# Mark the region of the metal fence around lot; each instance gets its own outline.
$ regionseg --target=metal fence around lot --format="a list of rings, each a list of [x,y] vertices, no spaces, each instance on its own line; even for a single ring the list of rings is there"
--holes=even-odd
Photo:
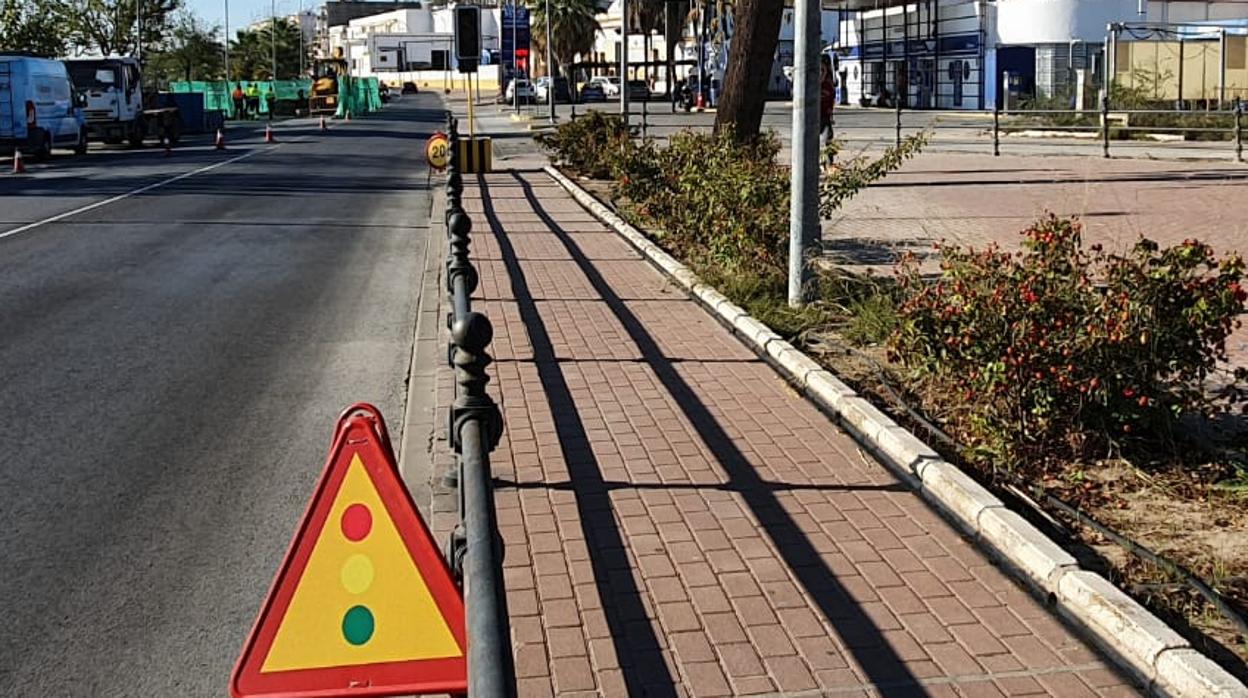
[[[447,357],[456,377],[456,394],[448,419],[449,435],[456,463],[444,479],[444,484],[457,487],[459,522],[448,543],[447,560],[464,590],[468,639],[468,676],[469,696],[514,697],[516,688],[503,570],[503,544],[497,524],[489,456],[499,442],[504,426],[499,408],[485,390],[488,379],[485,369],[492,360],[486,351],[493,337],[492,323],[484,314],[471,310],[471,297],[478,284],[478,274],[470,258],[472,220],[462,207],[463,186],[457,143],[457,121],[448,115],[449,153],[445,218],[449,247],[445,267],[448,297],[451,309],[446,317],[452,338]]]
[[[1229,110],[1185,111],[1154,109],[996,109],[986,112],[851,109],[838,111],[832,136],[849,146],[860,147],[898,143],[907,135],[927,130],[938,145],[974,152],[990,152],[994,155],[1041,152],[1084,154],[1097,153],[1104,157],[1144,150],[1166,149],[1191,151],[1193,157],[1232,157],[1243,163],[1244,122],[1243,105],[1237,102]]]
[[[907,135],[927,130],[931,135],[931,147],[948,151],[1002,155],[1021,154],[1120,155],[1166,153],[1187,157],[1243,160],[1244,118],[1242,103],[1227,103],[1228,108],[1205,110],[1140,109],[1133,108],[1069,109],[1016,108],[988,110],[913,110],[901,108],[837,107],[831,135],[844,144],[847,153],[881,148],[898,142]],[[646,104],[631,104],[630,121],[641,135],[663,141],[684,130],[710,130],[715,118],[713,113],[688,113],[657,97]],[[786,147],[790,136],[792,113],[787,104],[770,103],[762,117],[762,130],[773,132]],[[589,109],[619,114],[617,103],[576,104],[577,115]],[[542,105],[529,112],[534,120],[545,119],[548,113]],[[561,120],[571,117],[571,105],[558,105]]]

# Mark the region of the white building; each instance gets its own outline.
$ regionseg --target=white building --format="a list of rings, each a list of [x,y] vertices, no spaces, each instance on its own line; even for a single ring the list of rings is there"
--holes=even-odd
[[[598,18],[601,29],[596,39],[592,56],[582,58],[604,65],[600,72],[616,74],[621,52],[620,13],[620,0],[614,0]],[[661,92],[667,73],[661,64],[666,60],[667,50],[664,29],[661,25],[649,38],[649,52],[644,34],[634,32],[629,35],[628,59],[631,65],[651,64],[646,68],[646,74]],[[791,82],[785,69],[793,66],[794,12],[791,7],[784,9],[769,89],[772,95],[787,95],[791,90]],[[727,65],[733,28],[731,16],[725,16],[722,40],[717,40],[713,18],[707,18],[708,31],[702,59],[704,72],[722,84]],[[677,80],[697,73],[699,23],[703,20],[695,13],[682,29],[682,37],[675,53]],[[830,43],[836,35],[839,15],[835,10],[824,10],[822,18],[822,34],[825,43]],[[632,77],[639,78],[643,74],[638,67]]]
[[[840,26],[833,43],[844,90],[841,98],[850,103],[875,103],[881,94],[910,108],[987,109],[1003,103],[1003,94],[1067,98],[1091,108],[1081,97],[1102,85],[1105,72],[1103,51],[1110,22],[1181,22],[1248,18],[1248,4],[1207,0],[921,0],[842,0]]]
[[[454,40],[452,7],[434,9],[399,9],[350,20],[345,25],[329,26],[327,32],[330,55],[340,48],[348,61],[352,74],[363,77],[374,76],[390,84],[411,81],[426,87],[450,86],[453,80],[463,82],[457,73],[458,64],[454,57]],[[499,39],[499,10],[495,8],[481,8],[482,55],[477,76],[483,89],[496,89],[498,83]]]

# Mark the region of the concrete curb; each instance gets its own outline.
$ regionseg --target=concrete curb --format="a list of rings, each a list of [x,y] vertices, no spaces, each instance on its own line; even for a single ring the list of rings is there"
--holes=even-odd
[[[1151,612],[1099,575],[1080,569],[1072,556],[954,465],[943,460],[935,451],[819,365],[712,288],[700,282],[696,275],[554,167],[547,166],[544,170],[589,211],[629,241],[654,265],[667,274],[774,368],[840,424],[892,470],[938,508],[945,517],[995,555],[1007,568],[1082,629],[1124,669],[1157,695],[1199,698],[1230,696],[1248,698],[1248,688],[1190,644]]]

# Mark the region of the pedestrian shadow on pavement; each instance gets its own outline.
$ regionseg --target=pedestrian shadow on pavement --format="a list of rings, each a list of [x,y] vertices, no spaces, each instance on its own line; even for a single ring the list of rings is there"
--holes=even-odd
[[[550,215],[535,194],[531,184],[519,175],[515,175],[531,208],[560,242],[629,336],[653,372],[728,477],[728,486],[736,491],[758,521],[785,564],[838,635],[844,648],[853,655],[871,683],[887,695],[926,695],[920,683],[886,639],[871,617],[858,605],[787,510],[780,503],[773,490],[734,443],[706,404],[666,357],[656,341],[608,283],[571,236]],[[510,249],[505,234],[491,222],[505,256]],[[539,362],[539,372],[558,373],[557,364]],[[608,508],[593,513],[597,519],[611,518],[609,499],[603,496]],[[606,490],[601,474],[590,484],[595,492]],[[523,272],[513,260],[509,265],[509,273],[523,277]],[[576,490],[581,471],[574,472],[569,462],[569,472]],[[482,198],[488,201],[487,186],[482,182]],[[640,604],[640,597],[630,602]],[[570,400],[566,404],[576,411]],[[557,408],[552,398],[552,411]]]

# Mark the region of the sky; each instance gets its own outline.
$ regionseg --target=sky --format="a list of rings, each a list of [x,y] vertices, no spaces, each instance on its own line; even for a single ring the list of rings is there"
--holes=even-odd
[[[207,24],[225,28],[225,5],[227,1],[229,5],[229,18],[230,34],[234,33],[236,29],[244,27],[255,21],[266,19],[270,16],[270,0],[187,0],[186,6],[197,16],[205,20]],[[275,0],[277,16],[285,16],[297,13],[300,6],[299,0]],[[320,4],[315,0],[303,0],[304,9],[310,9]]]

